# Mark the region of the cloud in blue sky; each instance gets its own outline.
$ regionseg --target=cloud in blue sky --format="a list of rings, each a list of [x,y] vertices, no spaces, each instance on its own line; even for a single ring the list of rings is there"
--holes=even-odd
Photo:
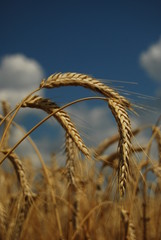
[[[20,101],[29,93],[38,87],[40,82],[43,77],[44,74],[43,69],[37,61],[29,58],[22,54],[15,54],[13,55],[7,55],[3,57],[2,57],[0,65],[0,100],[7,100],[12,106],[19,102]]]
[[[141,65],[145,70],[152,78],[153,79],[161,82],[161,39],[160,37],[159,41],[153,44],[144,52],[140,55],[140,63]]]

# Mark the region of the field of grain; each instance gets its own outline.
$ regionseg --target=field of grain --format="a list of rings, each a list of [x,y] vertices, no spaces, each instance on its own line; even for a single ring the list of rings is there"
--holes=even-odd
[[[1,137],[0,146],[0,160],[1,164],[8,160],[11,170],[7,172],[5,167],[0,167],[0,240],[52,239],[57,240],[103,240],[107,239],[126,240],[140,239],[145,240],[161,240],[161,138],[160,119],[151,126],[138,126],[134,130],[131,126],[130,112],[133,112],[133,104],[127,99],[112,88],[87,75],[72,73],[58,73],[50,76],[41,82],[39,87],[23,99],[21,103],[11,110],[6,102],[2,102],[3,115],[0,116]],[[77,103],[96,99],[107,102],[107,107],[115,119],[117,134],[107,138],[98,143],[96,147],[87,147],[75,125],[66,111],[67,107]],[[57,122],[64,128],[65,132],[64,138],[66,161],[64,166],[59,166],[56,155],[51,155],[50,164],[46,164],[36,144],[30,137],[31,133],[51,117],[56,118]],[[39,95],[39,89],[56,88],[63,86],[80,86],[97,93],[97,97],[93,97],[78,99],[63,106],[59,106],[54,102]],[[22,127],[14,121],[21,108],[31,108],[43,110],[48,116],[32,128],[29,132],[25,133]],[[34,149],[41,163],[41,169],[34,168],[31,159],[21,159],[16,150],[26,137]],[[12,147],[9,143],[11,126],[20,129],[25,136]],[[144,145],[140,144],[136,145],[132,139],[147,129],[152,132],[148,141]],[[154,142],[156,146],[156,157],[153,156],[151,149]],[[117,146],[113,152],[108,153],[108,149],[114,144]]]

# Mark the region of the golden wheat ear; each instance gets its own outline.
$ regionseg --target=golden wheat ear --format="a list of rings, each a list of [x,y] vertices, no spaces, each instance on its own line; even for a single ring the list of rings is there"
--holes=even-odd
[[[17,177],[22,189],[24,196],[25,197],[31,198],[32,199],[33,194],[29,185],[26,175],[22,162],[19,158],[16,153],[12,152],[13,153],[10,153],[8,157],[12,164],[13,164]],[[5,156],[9,151],[10,149],[4,149],[6,150],[2,150],[2,152]]]
[[[118,126],[118,130],[120,135],[119,144],[119,167],[118,171],[119,187],[120,196],[123,197],[125,193],[127,180],[128,180],[129,170],[129,158],[131,151],[131,137],[132,135],[131,130],[131,126],[130,122],[129,117],[125,109],[118,101],[114,99],[110,99],[108,103],[109,103],[109,106],[114,116]]]
[[[70,72],[66,73],[60,73],[54,74],[48,77],[46,81],[44,80],[43,79],[40,85],[40,88],[54,88],[64,86],[81,86],[89,89],[95,92],[101,93],[103,95],[109,99],[110,98],[114,98],[119,100],[122,105],[128,108],[131,108],[131,104],[127,99],[120,95],[113,89],[92,77],[88,75],[77,73],[73,73]]]

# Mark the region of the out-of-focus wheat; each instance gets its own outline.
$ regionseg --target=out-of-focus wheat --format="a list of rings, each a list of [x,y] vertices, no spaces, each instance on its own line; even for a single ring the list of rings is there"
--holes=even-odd
[[[41,109],[46,112],[48,116],[52,114],[64,128],[66,132],[65,139],[65,144],[66,164],[63,159],[60,163],[56,153],[52,153],[51,161],[42,164],[43,168],[39,168],[32,167],[32,159],[25,158],[25,166],[17,150],[17,145],[12,148],[9,140],[12,133],[9,127],[11,124],[15,125],[13,111],[9,111],[7,103],[3,103],[3,111],[6,118],[0,115],[2,127],[2,142],[0,152],[0,158],[8,158],[13,164],[16,174],[13,174],[13,170],[8,162],[1,166],[0,171],[0,240],[24,240],[40,238],[44,240],[49,239],[62,240],[107,239],[124,239],[133,240],[138,239],[159,240],[161,233],[160,224],[161,226],[161,190],[161,177],[160,156],[159,154],[159,161],[153,157],[153,153],[152,144],[154,143],[160,155],[160,129],[158,122],[153,128],[153,134],[149,141],[143,144],[137,143],[137,138],[132,139],[142,128],[132,130],[129,117],[127,111],[131,108],[132,104],[124,97],[111,88],[102,83],[98,80],[87,75],[74,73],[68,73],[62,74],[52,74],[47,80],[43,80],[40,85],[40,88],[52,88],[64,86],[81,86],[104,95],[106,100],[118,126],[118,134],[112,136],[101,143],[98,143],[96,148],[91,147],[90,154],[79,133],[67,113],[61,109],[54,102],[39,96],[32,96],[37,90],[33,91],[28,97],[24,98],[19,107]],[[117,190],[117,185],[115,181],[117,174],[119,178],[119,189],[121,198],[118,197]],[[114,143],[118,143],[118,148],[112,150],[108,148]],[[155,181],[147,176],[151,174],[155,177]],[[82,158],[79,150],[84,154],[87,158]],[[135,140],[135,144],[131,144],[132,140]],[[70,103],[62,107],[69,106]],[[121,197],[125,195],[126,190],[126,197]]]

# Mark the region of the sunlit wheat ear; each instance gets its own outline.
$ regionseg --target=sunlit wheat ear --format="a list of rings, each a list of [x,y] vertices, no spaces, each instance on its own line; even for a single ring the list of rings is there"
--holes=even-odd
[[[65,111],[61,110],[54,114],[54,116],[61,125],[73,140],[79,149],[85,156],[89,157],[89,152],[87,148],[83,142],[76,128],[72,122],[69,116]],[[53,102],[48,99],[43,98],[38,96],[32,96],[26,100],[23,104],[22,107],[27,107],[41,109],[47,113],[50,114],[55,111],[59,110],[59,107]]]
[[[129,117],[124,107],[115,99],[111,99],[108,101],[109,105],[109,106],[117,123],[120,136],[119,143],[119,167],[118,171],[119,187],[120,196],[123,197],[125,193],[127,180],[128,179],[129,169],[129,158],[131,150],[131,135],[132,137],[131,130],[131,126]]]
[[[23,193],[25,197],[29,197],[29,198],[31,197],[32,199],[32,192],[28,183],[25,172],[23,165],[21,161],[17,155],[13,151],[8,157],[9,159],[12,163],[15,169],[18,180],[19,181],[22,188]],[[7,150],[2,150],[2,152],[4,155],[8,153],[10,149],[5,149]]]
[[[161,165],[161,131],[159,127],[157,126],[153,126],[152,130],[155,135],[156,141],[157,141],[158,149],[159,161],[159,165]]]
[[[67,73],[60,73],[54,74],[48,77],[46,81],[43,80],[40,85],[40,87],[45,88],[54,88],[64,86],[81,86],[89,89],[93,91],[98,92],[102,94],[109,99],[110,98],[114,98],[119,100],[122,105],[128,108],[132,107],[131,106],[131,103],[125,98],[122,96],[121,96],[113,89],[92,77],[84,74],[74,73],[69,73],[71,72]]]

